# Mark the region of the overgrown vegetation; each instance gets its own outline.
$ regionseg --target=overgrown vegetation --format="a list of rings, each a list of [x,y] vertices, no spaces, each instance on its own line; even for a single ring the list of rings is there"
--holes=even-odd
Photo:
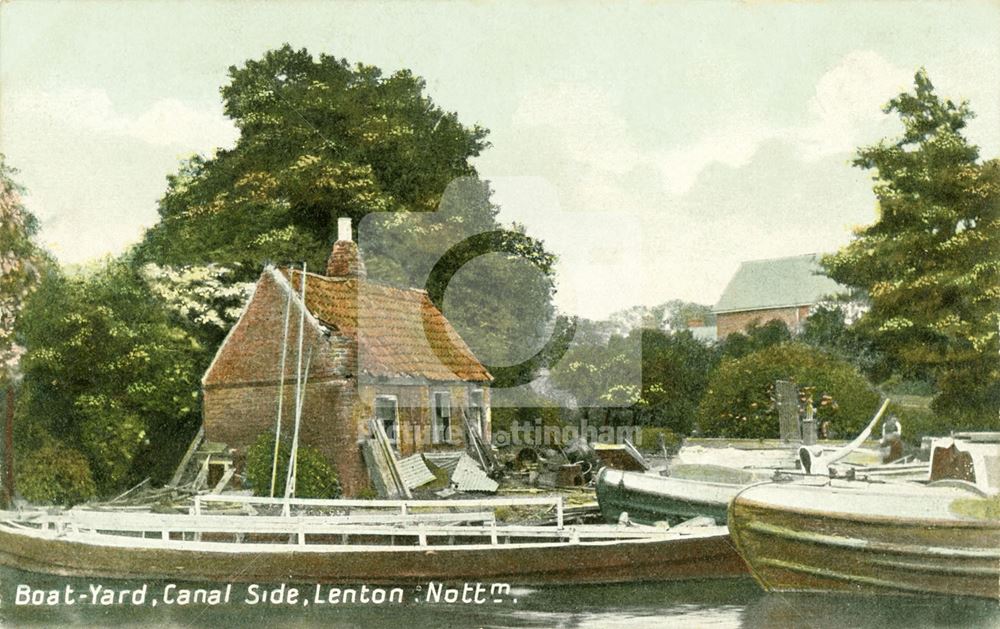
[[[308,446],[299,445],[297,453],[295,496],[301,498],[319,498],[323,499],[336,498],[341,495],[341,487],[336,473],[317,450]],[[257,496],[270,496],[274,453],[274,434],[265,433],[260,435],[254,445],[247,451],[245,473],[247,482]],[[284,496],[286,484],[286,474],[290,458],[291,436],[284,436],[281,441],[279,447],[277,471],[275,477],[274,496]]]
[[[724,360],[709,381],[708,390],[698,409],[698,424],[707,435],[742,438],[775,438],[780,435],[774,389],[776,379],[791,380],[799,386],[801,397],[810,397],[819,423],[829,422],[830,431],[842,437],[849,437],[861,430],[876,408],[879,397],[865,378],[851,364],[800,343],[782,343],[736,359]]]
[[[207,359],[205,351],[176,321],[164,304],[153,295],[144,279],[122,259],[104,263],[89,272],[70,277],[55,271],[48,274],[26,304],[18,326],[20,338],[28,349],[21,362],[24,378],[18,407],[17,450],[22,457],[54,441],[84,457],[65,465],[86,465],[98,494],[114,493],[149,476],[161,482],[168,477],[200,420],[199,380]],[[52,482],[75,478],[77,474],[56,475]],[[53,459],[53,469],[58,470],[63,459]],[[32,482],[22,474],[22,482]]]
[[[86,501],[94,496],[97,490],[91,471],[90,463],[81,452],[50,439],[36,448],[22,454],[17,460],[16,469],[19,493],[26,499],[36,504],[71,505]]]

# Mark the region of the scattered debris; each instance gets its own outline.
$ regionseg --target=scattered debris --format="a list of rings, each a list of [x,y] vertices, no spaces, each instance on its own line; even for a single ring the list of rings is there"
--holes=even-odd
[[[373,485],[380,497],[393,499],[402,498],[411,498],[410,488],[404,482],[395,451],[385,432],[381,421],[371,418],[368,423],[372,438],[362,442],[362,453]]]
[[[199,448],[204,440],[204,428],[202,425],[186,451],[171,480],[169,485],[175,487],[180,486],[184,477],[190,462],[194,454]]]
[[[583,473],[582,463],[577,463],[562,465],[558,473],[557,482],[558,486],[583,486],[585,483]]]
[[[462,415],[465,428],[467,450],[478,462],[482,468],[490,476],[495,478],[500,474],[502,470],[490,447],[484,442],[479,431],[463,408]]]
[[[626,471],[647,471],[649,467],[642,455],[627,441],[623,444],[606,444],[598,443],[593,445],[596,455],[604,466]]]
[[[461,452],[424,452],[423,455],[427,461],[442,469],[450,475],[453,473],[461,457],[463,456]]]
[[[467,455],[463,454],[457,464],[451,478],[451,485],[459,491],[468,492],[478,492],[495,493],[500,485],[489,477],[476,463],[472,458]]]
[[[414,489],[432,482],[436,480],[436,476],[427,466],[422,455],[418,453],[410,456],[399,461],[399,468],[404,484],[410,489]]]

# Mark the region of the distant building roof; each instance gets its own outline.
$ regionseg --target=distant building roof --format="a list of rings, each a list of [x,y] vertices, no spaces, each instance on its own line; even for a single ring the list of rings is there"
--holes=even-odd
[[[715,313],[736,312],[816,304],[823,296],[843,291],[844,287],[821,273],[816,253],[790,257],[760,260],[744,261],[729,282],[714,309]]]

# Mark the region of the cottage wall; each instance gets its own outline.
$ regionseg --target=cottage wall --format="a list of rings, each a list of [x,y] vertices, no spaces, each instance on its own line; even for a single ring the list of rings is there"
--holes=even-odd
[[[296,376],[299,326],[301,311],[298,307],[298,300],[293,300],[290,314],[287,344],[283,338],[284,323],[288,304],[287,293],[276,273],[265,272],[261,277],[244,312],[223,343],[203,379],[203,386],[207,389],[217,385],[232,386],[236,384],[254,385],[261,384],[275,384],[279,383],[282,352],[286,353],[284,381],[294,381]],[[347,378],[354,372],[357,352],[351,339],[337,334],[317,323],[315,319],[307,316],[304,327],[303,364],[309,356],[309,381],[318,381]]]
[[[358,445],[359,434],[350,420],[357,396],[353,379],[307,383],[300,427],[300,444],[313,447],[332,463],[346,495],[355,495],[369,484]],[[275,384],[248,386],[217,386],[205,390],[203,418],[206,438],[211,441],[224,442],[242,456],[261,434],[272,434],[275,428],[279,387]],[[290,439],[294,429],[295,385],[285,384],[282,418],[283,439]]]
[[[763,324],[773,320],[783,321],[793,333],[799,330],[802,324],[809,315],[811,306],[803,306],[722,313],[716,314],[717,335],[720,340],[734,332],[746,330],[753,323]]]
[[[358,442],[368,436],[367,421],[373,417],[375,395],[394,395],[398,402],[399,451],[402,456],[429,450],[451,450],[464,447],[464,428],[461,411],[468,406],[471,390],[482,388],[486,415],[486,438],[490,436],[488,386],[462,381],[435,383],[415,378],[410,383],[368,382],[357,385],[357,342],[307,314],[302,358],[309,366],[299,443],[316,448],[335,468],[346,496],[353,496],[371,486]],[[288,286],[284,277],[272,270],[264,271],[241,318],[232,329],[203,378],[204,405],[203,418],[206,440],[225,443],[242,455],[263,434],[274,432],[281,379],[280,363],[285,352],[284,393],[282,420],[283,434],[290,436],[294,426],[295,388],[300,312],[297,298],[292,300],[288,341],[283,343],[282,334],[288,306]],[[432,440],[432,392],[446,390],[451,394],[452,439],[449,443],[435,444]]]
[[[287,344],[282,339],[288,294],[275,274],[264,272],[244,313],[219,350],[203,381],[204,400],[203,419],[206,439],[226,444],[242,455],[262,433],[274,432],[277,411],[281,358],[285,352],[284,397],[282,423],[284,432],[290,436],[294,425],[295,389],[300,312],[293,301]],[[319,326],[313,319],[307,318],[303,346],[303,370],[308,364],[308,375],[300,431],[300,444],[314,447],[334,465],[346,495],[354,495],[369,484],[357,442],[360,437],[353,416],[357,396],[356,381],[351,375],[356,359],[356,349],[351,339]]]
[[[368,383],[360,386],[360,402],[364,406],[359,426],[362,435],[366,432],[365,422],[374,415],[374,401],[376,396],[382,395],[395,396],[398,406],[398,448],[401,456],[405,457],[417,452],[451,450],[465,445],[465,435],[461,412],[468,407],[471,390],[483,389],[486,409],[486,435],[488,440],[490,432],[489,388],[467,383],[411,384]],[[433,443],[431,393],[445,391],[451,393],[451,440],[446,443]]]

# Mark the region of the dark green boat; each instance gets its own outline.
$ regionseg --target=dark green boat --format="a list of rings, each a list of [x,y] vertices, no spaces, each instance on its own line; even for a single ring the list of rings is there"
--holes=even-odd
[[[726,524],[728,503],[742,489],[750,484],[770,479],[772,473],[767,471],[752,471],[713,465],[679,465],[671,468],[671,475],[666,477],[650,473],[629,472],[608,468],[601,470],[596,482],[596,493],[603,517],[610,522],[618,522],[623,512],[627,512],[630,521],[642,524],[668,523],[672,525],[699,516],[711,517],[719,524]]]

